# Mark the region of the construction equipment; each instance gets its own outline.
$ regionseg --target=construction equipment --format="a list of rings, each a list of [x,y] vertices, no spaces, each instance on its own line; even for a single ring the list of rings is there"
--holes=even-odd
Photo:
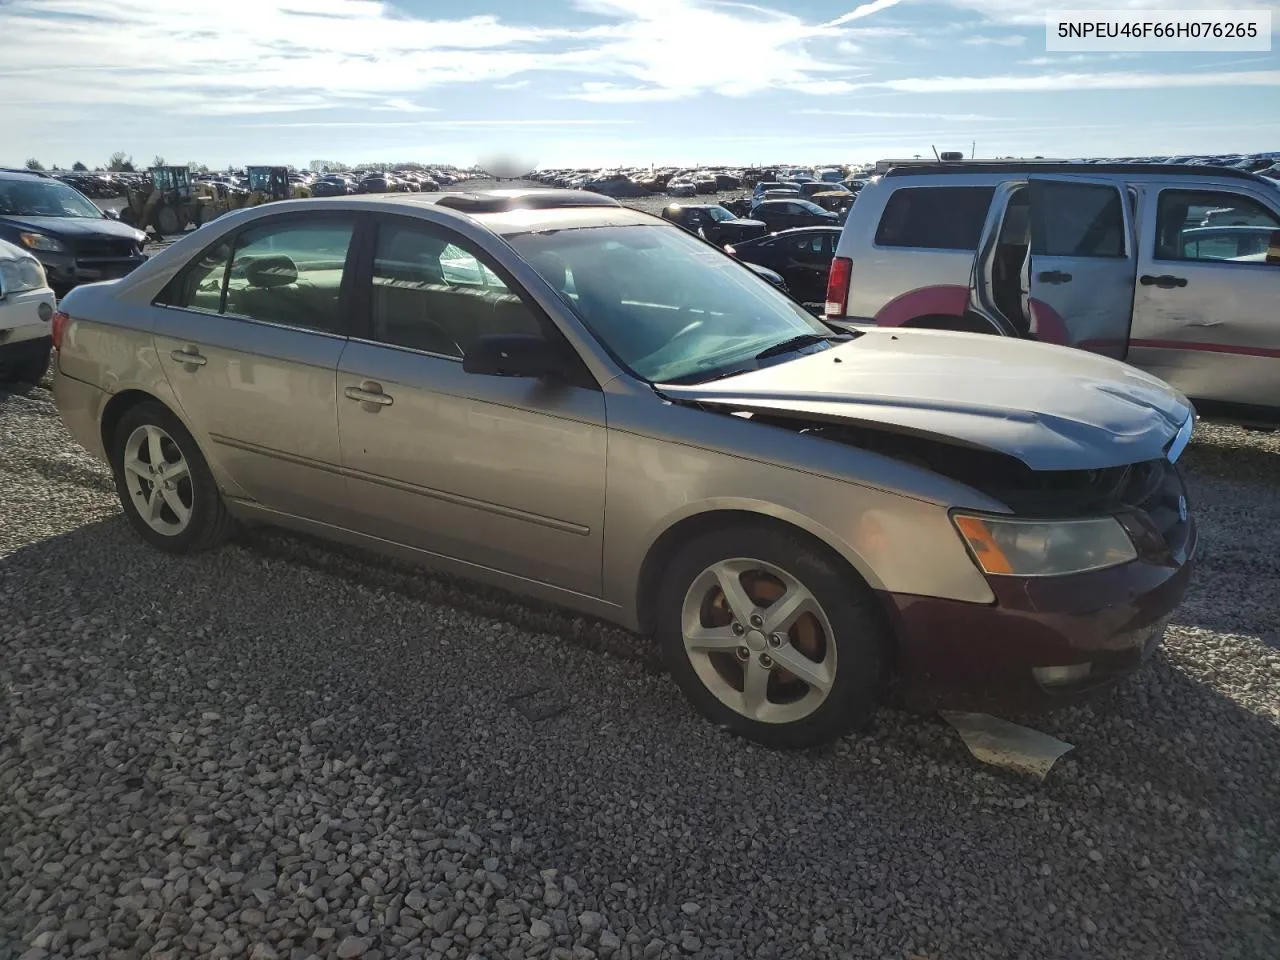
[[[291,182],[288,168],[284,166],[247,166],[246,170],[250,200],[246,205],[256,205],[262,203],[290,199],[308,198],[312,196],[312,190],[304,184],[296,184]]]
[[[159,236],[181,234],[190,224],[203,225],[229,209],[225,201],[219,201],[216,192],[207,183],[192,183],[188,167],[165,166],[151,168],[149,180],[128,184],[127,203],[120,211],[121,221],[141,229],[151,228]]]

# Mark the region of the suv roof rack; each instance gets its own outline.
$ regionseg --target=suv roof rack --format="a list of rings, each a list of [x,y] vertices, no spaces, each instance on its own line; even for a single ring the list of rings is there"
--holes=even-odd
[[[1152,174],[1194,177],[1220,176],[1253,182],[1269,183],[1268,179],[1257,174],[1234,168],[1202,165],[1144,163],[1105,163],[1101,164],[1053,161],[1005,161],[966,160],[960,161],[904,165],[890,168],[883,176],[887,178],[942,174],[961,175],[968,173],[1010,173],[1109,174]]]
[[[556,189],[510,189],[452,193],[439,197],[435,204],[467,213],[498,213],[521,209],[551,209],[573,207],[617,207],[621,205],[616,199],[587,191]]]

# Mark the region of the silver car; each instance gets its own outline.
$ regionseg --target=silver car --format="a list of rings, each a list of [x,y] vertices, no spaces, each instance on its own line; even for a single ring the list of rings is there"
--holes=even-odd
[[[125,279],[76,289],[54,318],[57,405],[75,439],[110,463],[128,521],[152,545],[176,554],[216,546],[241,522],[274,524],[407,557],[601,617],[656,638],[675,678],[695,706],[715,723],[772,746],[818,744],[860,724],[890,692],[909,704],[1049,703],[1116,679],[1148,658],[1188,584],[1197,539],[1176,462],[1195,425],[1189,402],[1157,379],[1109,359],[1045,344],[926,330],[835,331],[729,256],[664,220],[579,191],[511,191],[287,201],[229,214],[176,243]]]

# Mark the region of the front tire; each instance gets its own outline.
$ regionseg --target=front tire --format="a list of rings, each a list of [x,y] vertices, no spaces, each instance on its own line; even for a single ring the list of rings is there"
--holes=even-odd
[[[111,448],[111,463],[117,491],[127,519],[142,538],[157,549],[176,554],[192,553],[217,547],[229,537],[233,522],[205,460],[193,437],[173,413],[157,401],[146,401],[127,410],[116,427]]]
[[[686,696],[705,717],[731,732],[770,747],[799,748],[824,744],[868,723],[877,705],[889,631],[872,593],[854,573],[822,548],[785,529],[761,524],[708,532],[689,541],[675,556],[658,592],[657,633],[668,666]]]
[[[176,235],[182,231],[182,221],[178,211],[173,207],[166,204],[157,208],[154,214],[153,221],[157,233],[164,236]]]

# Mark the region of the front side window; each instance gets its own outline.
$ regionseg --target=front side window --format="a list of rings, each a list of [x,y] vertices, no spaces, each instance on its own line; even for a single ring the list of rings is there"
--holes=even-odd
[[[1220,261],[1243,260],[1247,262],[1268,251],[1271,233],[1280,229],[1280,217],[1252,198],[1228,191],[1163,190],[1160,194],[1158,205],[1156,258],[1162,260]]]
[[[264,322],[332,333],[341,331],[339,299],[348,251],[354,231],[354,221],[347,217],[306,217],[274,222],[267,221],[243,230],[237,238],[224,301],[224,312]]]
[[[534,310],[512,291],[469,243],[442,228],[403,218],[389,218],[379,225],[372,278],[372,338],[378,342],[460,359],[479,336],[497,334],[540,334],[543,328]]]
[[[994,192],[994,187],[916,187],[899,189],[890,197],[877,229],[874,243],[878,246],[975,251],[977,247]]]
[[[757,353],[801,336],[816,340],[832,336],[832,330],[739,263],[680,230],[658,225],[583,228],[509,236],[508,241],[568,303],[598,340],[639,377],[652,382],[695,382],[762,365]]]

